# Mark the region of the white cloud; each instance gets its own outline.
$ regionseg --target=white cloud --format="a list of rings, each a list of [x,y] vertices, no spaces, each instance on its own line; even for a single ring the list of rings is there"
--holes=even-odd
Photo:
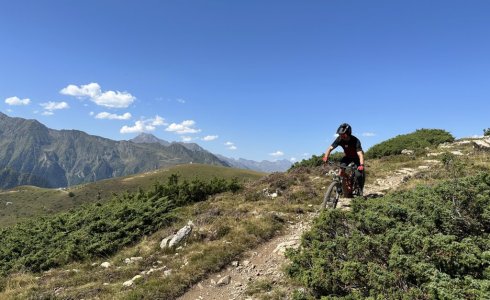
[[[30,104],[31,100],[27,98],[21,99],[15,96],[14,97],[10,97],[5,99],[5,103],[9,105],[16,106],[22,105],[26,105]]]
[[[86,98],[84,97],[93,98],[101,94],[101,88],[99,84],[95,83],[91,83],[86,85],[82,85],[79,87],[75,85],[71,85],[71,84],[61,90],[60,91],[61,94],[73,96],[81,98]]]
[[[310,155],[310,153],[303,153],[303,157],[309,157]]]
[[[120,133],[124,133],[122,134],[129,133],[134,133],[151,131],[155,130],[155,127],[150,125],[145,125],[144,121],[136,121],[134,126],[124,126],[120,129]]]
[[[65,102],[57,102],[49,101],[49,102],[38,104],[41,106],[42,106],[44,110],[41,114],[45,116],[48,116],[53,115],[55,110],[67,109],[70,106]]]
[[[295,157],[291,157],[289,161],[293,163],[297,161],[297,159]]]
[[[195,124],[195,121],[191,120],[186,120],[179,124],[175,123],[170,124],[165,130],[170,132],[174,132],[178,134],[190,134],[197,133],[201,131],[200,129],[193,128]]]
[[[126,92],[112,91],[108,91],[96,97],[91,100],[98,105],[113,108],[126,108],[132,104],[136,98],[130,94]]]
[[[278,150],[278,151],[271,153],[269,153],[269,155],[277,157],[285,155],[284,154],[283,152]]]
[[[182,104],[185,104],[186,102],[186,100],[184,99],[178,98],[180,99],[175,100],[178,102]]]
[[[203,137],[202,140],[205,141],[212,141],[217,139],[218,137],[218,135],[210,135]]]
[[[371,132],[365,132],[361,134],[363,135],[361,136],[369,137],[376,136],[376,134]]]
[[[95,117],[96,119],[100,119],[119,120],[128,120],[133,116],[129,113],[128,112],[121,115],[113,114],[106,112],[100,112],[102,113],[98,113]]]
[[[230,141],[224,143],[224,145],[228,148],[226,149],[233,150],[237,150],[237,148],[234,144],[233,142],[228,142]]]
[[[165,118],[159,117],[161,116],[156,115],[154,119],[152,119],[151,124],[154,126],[160,126],[167,125],[167,124],[164,119]]]
[[[70,106],[65,102],[58,102],[48,101],[50,102],[42,103],[39,105],[42,106],[45,111],[49,111],[51,112],[55,110],[67,109]]]
[[[144,120],[139,120],[135,122],[134,126],[124,126],[120,129],[120,133],[137,133],[154,131],[155,130],[157,126],[161,126],[166,125],[163,118],[157,115],[155,118],[152,118]]]
[[[102,92],[101,86],[97,83],[88,83],[90,84],[80,86],[72,85],[71,84],[64,88],[60,90],[60,93],[64,95],[74,96],[81,99],[88,98],[95,103],[100,106],[108,107],[113,108],[126,108],[132,104],[136,98],[128,92],[110,91]]]
[[[182,141],[185,142],[191,142],[193,139],[193,137],[187,136],[182,136]]]

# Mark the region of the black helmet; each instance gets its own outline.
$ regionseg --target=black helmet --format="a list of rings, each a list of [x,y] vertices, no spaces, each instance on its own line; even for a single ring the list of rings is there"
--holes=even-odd
[[[346,134],[350,136],[352,132],[352,129],[350,125],[346,123],[342,123],[337,130],[337,134]]]

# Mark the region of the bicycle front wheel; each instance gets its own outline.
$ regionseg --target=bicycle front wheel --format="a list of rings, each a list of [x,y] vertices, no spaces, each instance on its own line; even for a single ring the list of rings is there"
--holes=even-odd
[[[335,181],[331,183],[326,192],[322,203],[321,205],[321,209],[323,209],[332,208],[332,209],[336,208],[340,195],[339,193],[340,187],[340,183],[336,181]]]

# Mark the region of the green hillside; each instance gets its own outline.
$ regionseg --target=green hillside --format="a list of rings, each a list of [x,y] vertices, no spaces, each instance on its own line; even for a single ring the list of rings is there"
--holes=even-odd
[[[0,227],[17,223],[18,221],[32,217],[52,214],[57,212],[64,211],[77,207],[83,204],[98,201],[105,201],[111,199],[114,194],[120,194],[126,192],[134,192],[140,189],[145,190],[149,189],[157,182],[166,182],[168,177],[172,174],[177,174],[183,179],[191,180],[196,178],[207,180],[217,176],[221,178],[230,179],[236,177],[241,182],[245,182],[258,179],[266,174],[253,171],[211,165],[195,164],[185,164],[134,175],[117,178],[98,181],[93,183],[74,186],[66,189],[53,189],[41,188],[30,186],[22,186],[0,192],[0,206],[4,207],[0,211]]]

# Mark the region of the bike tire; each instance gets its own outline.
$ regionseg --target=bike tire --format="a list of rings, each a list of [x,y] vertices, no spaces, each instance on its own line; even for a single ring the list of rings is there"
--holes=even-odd
[[[335,181],[331,183],[326,192],[322,203],[321,205],[321,209],[327,209],[331,208],[332,209],[336,208],[340,196],[339,191],[338,193],[340,183]]]

